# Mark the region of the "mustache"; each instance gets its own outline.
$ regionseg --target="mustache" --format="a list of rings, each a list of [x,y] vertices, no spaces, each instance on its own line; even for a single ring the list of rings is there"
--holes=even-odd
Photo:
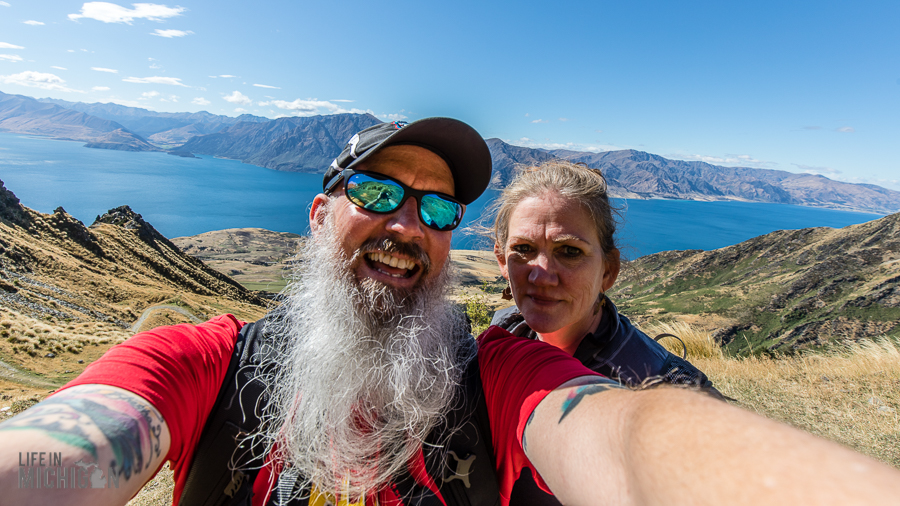
[[[385,236],[366,240],[359,248],[358,254],[363,255],[368,253],[382,251],[388,253],[395,253],[409,257],[422,267],[424,273],[428,273],[431,268],[431,262],[429,257],[422,246],[413,242],[408,242],[398,241],[389,237]]]

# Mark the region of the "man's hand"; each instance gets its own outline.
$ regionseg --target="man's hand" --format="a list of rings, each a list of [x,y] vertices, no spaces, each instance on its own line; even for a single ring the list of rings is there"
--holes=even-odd
[[[80,385],[60,392],[0,425],[0,497],[3,503],[20,505],[75,504],[125,504],[155,474],[169,450],[170,438],[168,427],[156,409],[141,397],[122,389],[103,385]]]
[[[639,505],[810,504],[900,504],[900,471],[838,445],[702,395],[679,388],[664,387],[636,392],[620,388],[603,378],[578,378],[549,394],[531,415],[522,438],[527,454],[547,484],[564,504],[603,505]]]

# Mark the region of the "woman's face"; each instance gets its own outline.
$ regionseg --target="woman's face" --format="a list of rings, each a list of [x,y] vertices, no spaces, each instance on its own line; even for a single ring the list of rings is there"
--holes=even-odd
[[[529,326],[543,337],[554,334],[579,340],[599,322],[600,315],[593,312],[599,295],[613,285],[619,271],[618,252],[614,250],[608,259],[604,256],[594,223],[587,210],[577,203],[551,192],[525,199],[514,209],[510,219],[507,244],[494,246],[503,276],[509,280],[516,303]]]

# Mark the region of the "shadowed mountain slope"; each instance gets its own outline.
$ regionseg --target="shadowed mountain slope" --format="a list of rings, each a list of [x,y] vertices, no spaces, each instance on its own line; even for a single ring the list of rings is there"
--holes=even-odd
[[[378,119],[369,114],[337,114],[325,116],[279,118],[265,123],[241,122],[214,134],[194,137],[181,147],[180,151],[237,159],[247,163],[278,170],[323,173],[330,163],[341,151],[346,143],[356,132],[379,123]]]
[[[732,351],[760,350],[789,351],[845,340],[853,341],[883,335],[900,336],[900,213],[877,220],[839,229],[825,227],[773,232],[733,246],[711,251],[668,251],[642,257],[627,265],[614,288],[614,299],[625,314],[650,314],[663,319],[680,315],[699,315],[699,320],[720,322],[716,337]]]

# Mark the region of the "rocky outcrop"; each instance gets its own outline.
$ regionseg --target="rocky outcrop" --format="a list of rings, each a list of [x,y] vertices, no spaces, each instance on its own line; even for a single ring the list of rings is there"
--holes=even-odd
[[[262,306],[265,301],[236,282],[181,251],[127,206],[116,208],[99,217],[89,228],[59,207],[50,215],[39,213],[21,205],[14,194],[0,184],[0,306],[36,319],[53,318],[60,321],[122,321],[121,328],[130,328],[135,312],[155,303],[175,297],[186,302],[191,299],[199,309],[199,301],[229,300],[235,305]],[[197,316],[213,316],[214,307]]]

